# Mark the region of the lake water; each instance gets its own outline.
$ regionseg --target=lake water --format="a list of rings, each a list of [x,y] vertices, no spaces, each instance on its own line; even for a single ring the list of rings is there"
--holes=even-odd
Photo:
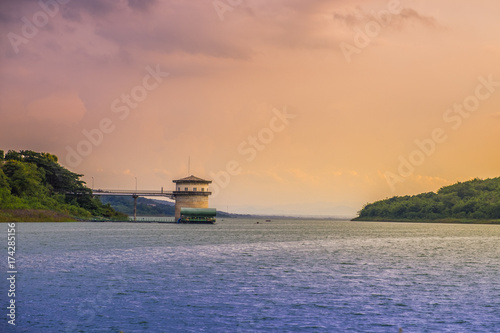
[[[31,332],[376,332],[442,332],[500,332],[500,226],[348,222],[309,220],[264,220],[220,219],[216,225],[201,225],[134,223],[17,223],[17,330],[7,327],[3,313],[0,331]],[[6,313],[6,281],[1,284],[2,309]],[[6,254],[6,240],[2,245]],[[8,226],[3,224],[5,235]]]

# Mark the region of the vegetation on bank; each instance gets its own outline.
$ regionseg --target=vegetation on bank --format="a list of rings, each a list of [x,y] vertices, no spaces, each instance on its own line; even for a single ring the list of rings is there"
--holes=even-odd
[[[93,198],[91,189],[85,186],[85,182],[80,179],[82,175],[71,172],[59,164],[57,156],[47,153],[39,153],[27,150],[16,151],[10,150],[6,154],[0,149],[0,222],[11,221],[68,221],[94,219],[94,218],[114,220],[128,220],[127,216],[114,210],[110,205],[103,205],[98,198]]]
[[[77,221],[74,217],[66,213],[53,211],[49,210],[35,209],[0,209],[0,222],[72,222]]]
[[[412,196],[397,196],[365,205],[354,220],[361,221],[423,221],[446,222],[485,223],[500,222],[500,177],[491,179],[475,179],[465,182],[459,182],[450,186],[443,187],[436,192],[430,192]]]

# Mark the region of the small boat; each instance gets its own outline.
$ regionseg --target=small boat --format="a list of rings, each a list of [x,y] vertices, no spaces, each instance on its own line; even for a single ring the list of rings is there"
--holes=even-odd
[[[271,222],[271,219],[267,219],[264,221],[268,222]]]

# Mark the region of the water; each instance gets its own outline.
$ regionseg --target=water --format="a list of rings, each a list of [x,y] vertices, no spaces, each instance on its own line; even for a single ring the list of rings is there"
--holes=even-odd
[[[106,223],[17,223],[17,247],[18,273],[17,290],[18,318],[15,332],[353,332],[413,332],[500,332],[500,226],[482,225],[456,225],[276,220],[255,224],[256,220],[224,219],[213,225]],[[6,283],[1,283],[2,304],[6,304]],[[2,317],[1,331],[9,330]]]

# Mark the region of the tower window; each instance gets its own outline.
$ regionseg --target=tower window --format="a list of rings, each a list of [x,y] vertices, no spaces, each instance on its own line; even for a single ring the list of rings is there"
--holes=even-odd
[[[185,187],[185,191],[188,191],[188,187]]]
[[[203,188],[201,188],[201,190],[203,193],[205,189]]]
[[[195,187],[194,186],[193,191],[197,191],[197,188]]]

